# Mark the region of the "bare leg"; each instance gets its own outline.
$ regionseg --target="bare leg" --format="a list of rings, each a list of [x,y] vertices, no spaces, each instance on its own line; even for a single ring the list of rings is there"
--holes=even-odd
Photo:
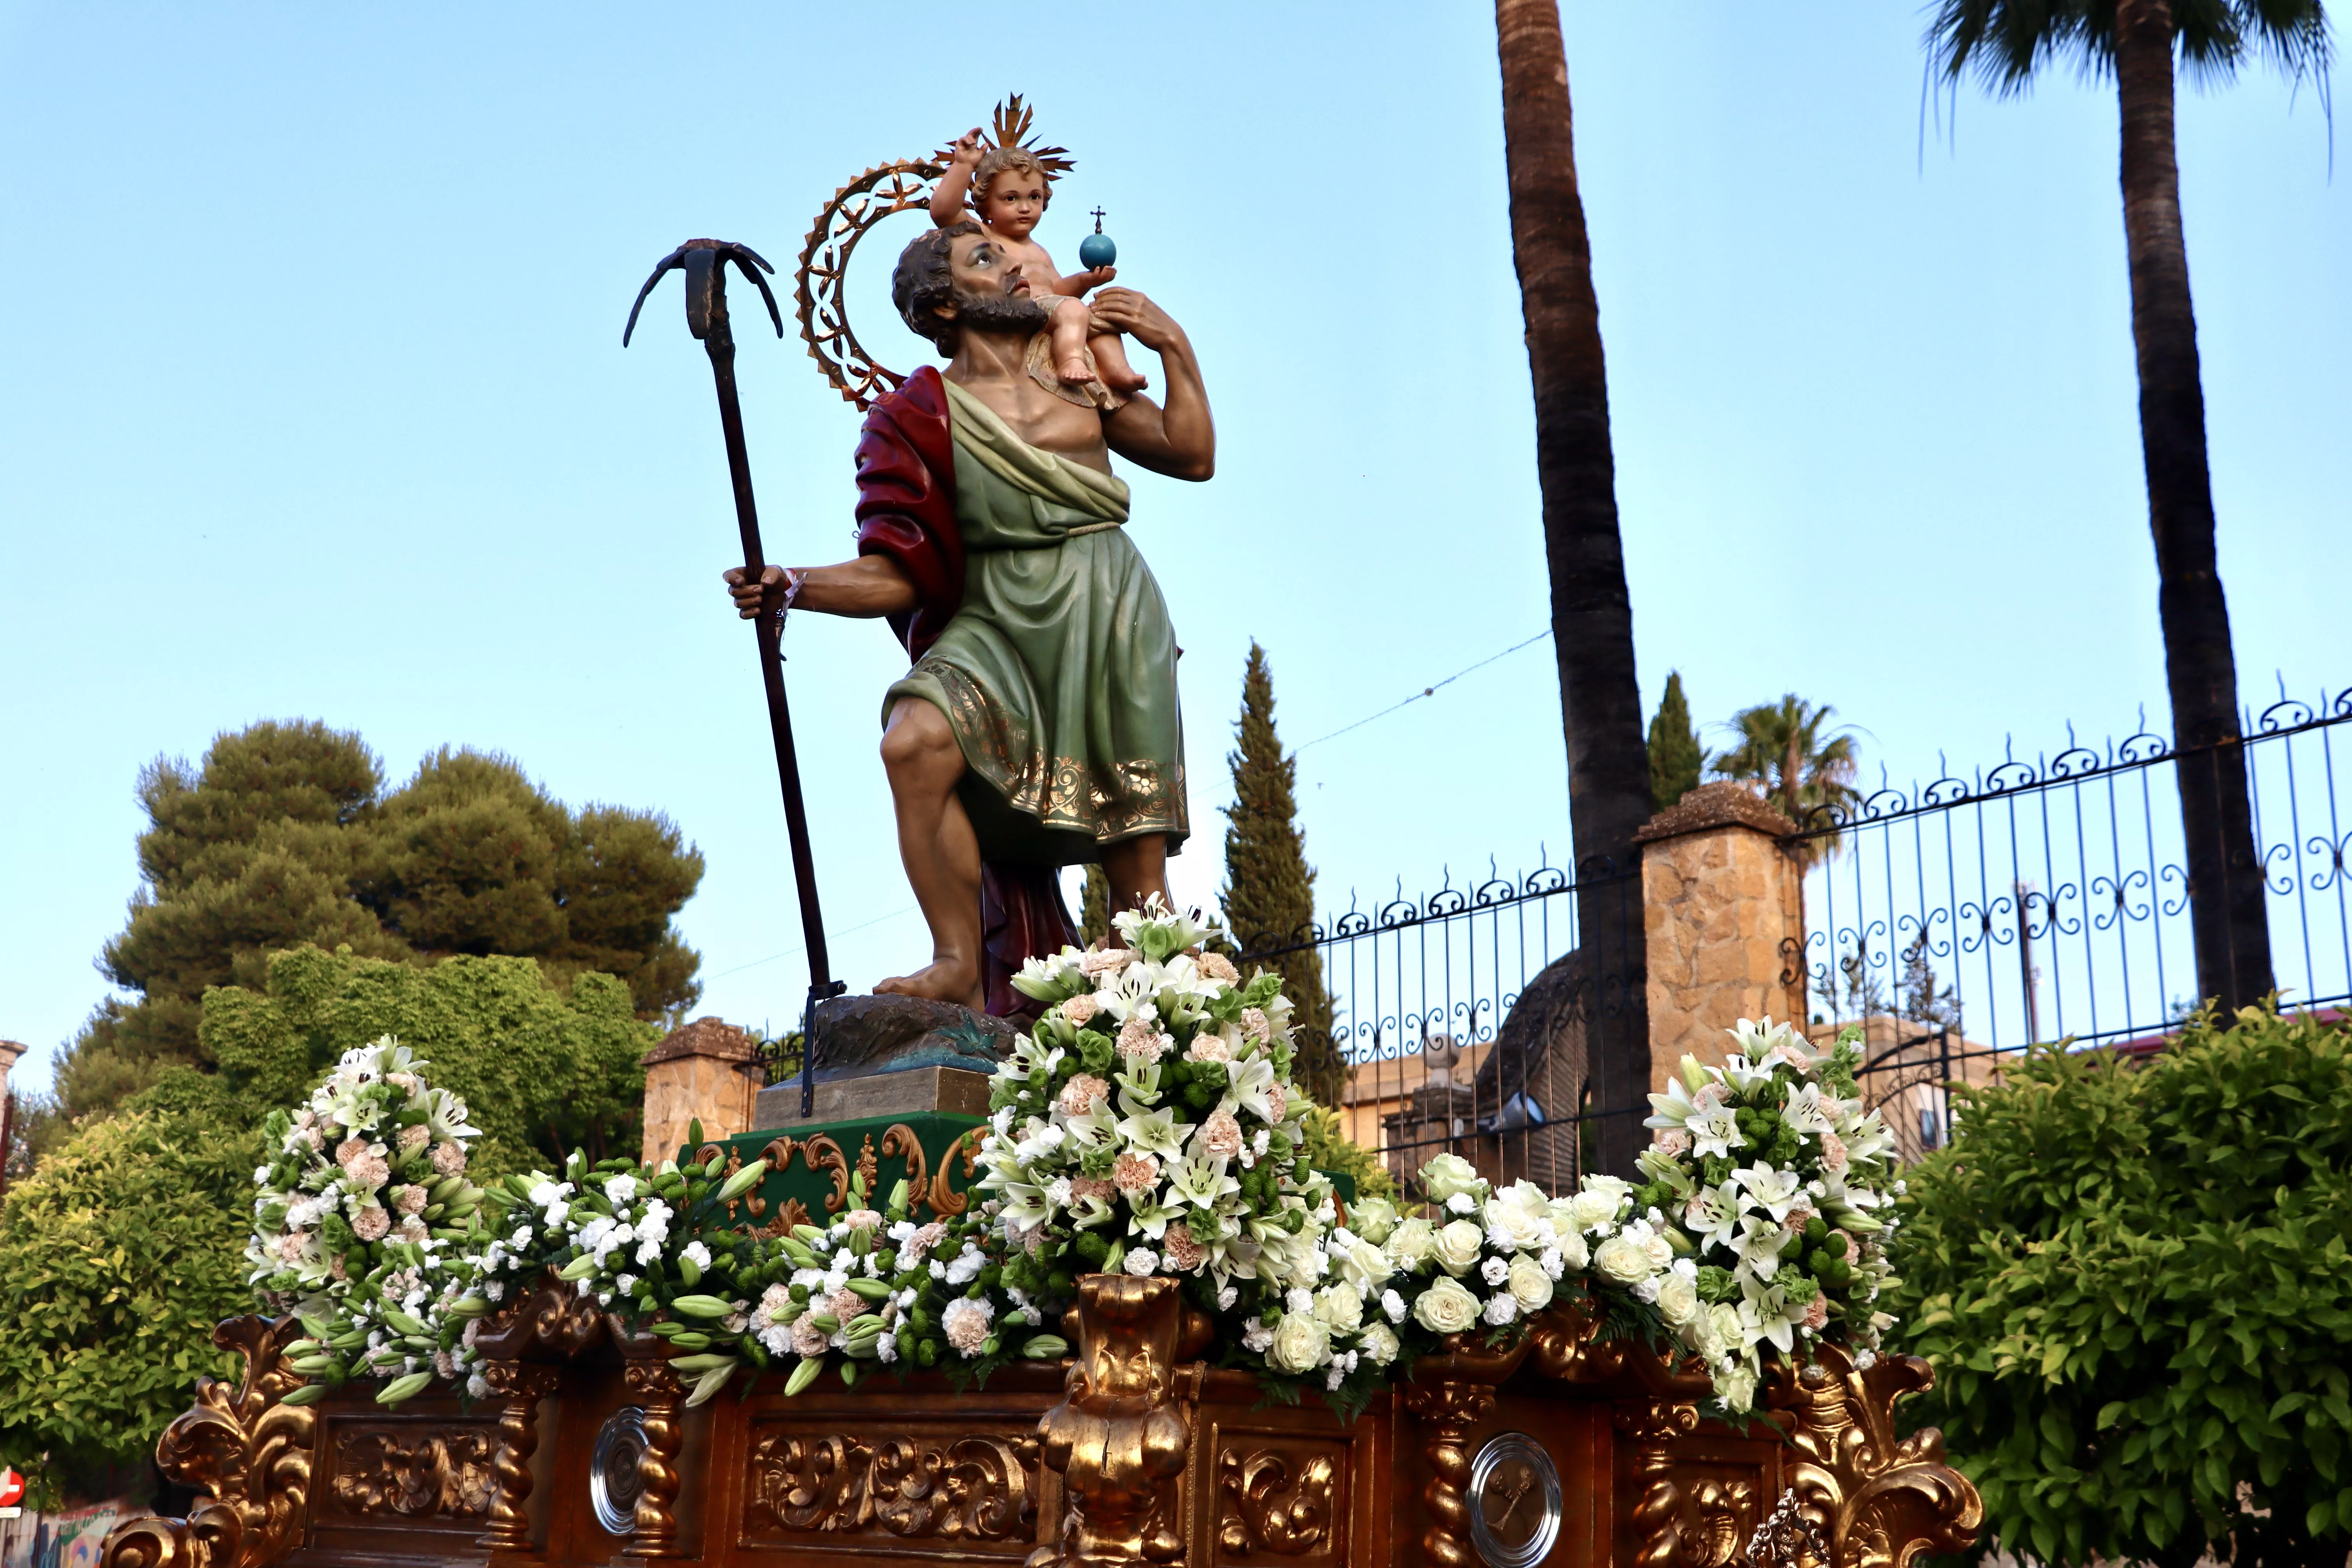
[[[1057,378],[1064,383],[1081,384],[1095,379],[1097,374],[1089,363],[1086,352],[1090,312],[1084,302],[1066,296],[1052,309],[1052,351]]]
[[[1135,370],[1124,352],[1123,340],[1117,333],[1105,333],[1087,339],[1100,379],[1114,392],[1129,395],[1143,390],[1150,384],[1148,377]]]
[[[1100,858],[1109,883],[1109,911],[1112,915],[1139,907],[1153,893],[1168,898],[1166,877],[1167,845],[1164,834],[1149,833],[1103,847]]]
[[[984,1006],[982,981],[981,857],[972,826],[954,789],[965,768],[960,747],[944,716],[929,701],[903,697],[893,708],[880,749],[894,797],[902,862],[933,938],[933,962],[919,971],[877,983],[876,993],[912,995],[958,1003],[978,1009]]]

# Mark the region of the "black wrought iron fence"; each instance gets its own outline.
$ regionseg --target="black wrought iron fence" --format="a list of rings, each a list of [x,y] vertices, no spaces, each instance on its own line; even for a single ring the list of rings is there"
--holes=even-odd
[[[2064,751],[1903,790],[1885,786],[1843,807],[1821,809],[1784,847],[1811,863],[1804,879],[1806,936],[1789,979],[1801,965],[1816,1025],[1865,1024],[1865,1090],[1914,1152],[1936,1147],[1949,1130],[1949,1106],[1937,1083],[1987,1078],[2000,1057],[2035,1043],[2067,1039],[2129,1047],[2160,1039],[2200,1003],[2176,772],[2215,748],[2182,752],[2147,730],[2098,749],[2077,742],[2071,731]],[[2241,751],[2252,794],[2273,975],[2288,1005],[2321,1006],[2352,1000],[2352,900],[2346,868],[2352,836],[2352,688],[2311,703],[2285,698],[2248,719]]]
[[[1602,1032],[1627,1016],[1628,937],[1642,921],[1640,876],[1604,860],[1585,864],[1576,875],[1547,864],[1517,878],[1495,874],[1471,887],[1444,886],[1419,899],[1399,894],[1368,910],[1357,901],[1304,931],[1237,933],[1245,964],[1312,952],[1333,1009],[1327,1040],[1343,1075],[1334,1104],[1351,1140],[1374,1152],[1402,1182],[1438,1152],[1463,1153],[1493,1180],[1529,1178],[1557,1189],[1574,1184],[1581,1127],[1605,1116],[1647,1112],[1639,1092],[1608,1097],[1591,1069]]]

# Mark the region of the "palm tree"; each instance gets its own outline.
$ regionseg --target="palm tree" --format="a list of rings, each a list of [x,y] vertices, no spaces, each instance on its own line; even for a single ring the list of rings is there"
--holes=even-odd
[[[1807,831],[1829,826],[1859,797],[1853,786],[1858,760],[1851,732],[1825,728],[1835,710],[1828,704],[1816,706],[1790,692],[1777,701],[1743,709],[1729,721],[1737,742],[1711,758],[1709,766],[1717,777],[1748,783],[1776,809]],[[1841,836],[1831,834],[1795,841],[1787,847],[1803,869],[1836,854]]]
[[[1931,59],[1948,83],[1971,71],[1998,94],[2021,92],[2041,67],[2064,55],[2095,75],[2114,77],[2121,109],[2121,180],[2140,399],[2143,461],[2159,578],[2159,616],[2165,644],[2200,994],[2234,1008],[2273,988],[2262,870],[2252,834],[2226,600],[2218,573],[2200,363],[2179,206],[2175,122],[2176,56],[2208,79],[2227,80],[2250,54],[2264,54],[2297,82],[2308,74],[2326,91],[2330,44],[2323,0],[1938,0],[1926,42]]]
[[[1571,826],[1580,873],[1601,858],[1620,872],[1637,869],[1633,836],[1651,814],[1651,789],[1613,480],[1605,370],[1590,247],[1573,158],[1571,108],[1556,0],[1496,0],[1514,259],[1521,289],[1536,419],[1537,459],[1568,761]],[[1606,973],[1611,1006],[1587,1027],[1594,1093],[1603,1112],[1639,1106],[1651,1087],[1645,997],[1645,954],[1635,892],[1629,921],[1622,885],[1580,898],[1581,931],[1596,973]],[[1614,1115],[1600,1121],[1599,1168],[1629,1174],[1644,1135],[1637,1116]]]

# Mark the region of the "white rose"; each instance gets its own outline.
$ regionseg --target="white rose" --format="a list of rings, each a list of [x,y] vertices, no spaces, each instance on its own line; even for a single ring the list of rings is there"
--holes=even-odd
[[[1386,1199],[1361,1199],[1349,1207],[1349,1226],[1363,1240],[1377,1247],[1386,1241],[1398,1224],[1399,1216],[1395,1206]]]
[[[1335,1242],[1330,1250],[1333,1264],[1339,1276],[1362,1290],[1369,1290],[1381,1284],[1393,1272],[1390,1260],[1381,1248],[1360,1237],[1351,1246],[1342,1247]]]
[[[1758,1375],[1755,1369],[1743,1363],[1715,1377],[1715,1385],[1718,1397],[1727,1409],[1735,1413],[1746,1412],[1751,1406],[1758,1382]]]
[[[1747,1342],[1740,1315],[1737,1308],[1729,1303],[1716,1303],[1707,1308],[1706,1313],[1713,1334],[1727,1353],[1745,1349]]]
[[[1588,1244],[1581,1234],[1571,1226],[1560,1228],[1558,1248],[1565,1269],[1580,1273],[1590,1266],[1590,1251]]]
[[[1450,1276],[1441,1276],[1413,1302],[1413,1317],[1432,1332],[1443,1335],[1466,1331],[1478,1321],[1480,1301]]]
[[[1458,1276],[1465,1273],[1478,1262],[1484,1245],[1484,1232],[1475,1221],[1461,1219],[1448,1223],[1436,1236],[1433,1248],[1436,1260],[1448,1273]]]
[[[1507,1276],[1507,1288],[1523,1313],[1533,1314],[1549,1305],[1554,1294],[1553,1282],[1538,1260],[1523,1254],[1512,1260]]]
[[[1363,1300],[1360,1290],[1343,1283],[1327,1288],[1317,1295],[1314,1310],[1316,1316],[1335,1331],[1352,1332],[1361,1326]]]
[[[1657,1305],[1664,1321],[1671,1328],[1681,1329],[1699,1316],[1700,1304],[1695,1281],[1679,1273],[1669,1274],[1662,1282]]]
[[[1399,1338],[1386,1324],[1377,1322],[1363,1330],[1358,1341],[1361,1354],[1377,1364],[1386,1364],[1394,1359],[1401,1348]]]
[[[1451,1152],[1435,1155],[1422,1169],[1422,1181],[1432,1203],[1444,1204],[1456,1194],[1467,1194],[1476,1200],[1486,1197],[1488,1186],[1467,1160]]]
[[[1591,1267],[1606,1280],[1622,1286],[1630,1286],[1648,1277],[1652,1271],[1649,1258],[1640,1245],[1620,1235],[1602,1242],[1592,1255]]]
[[[1278,1372],[1299,1374],[1311,1371],[1328,1356],[1330,1327],[1311,1313],[1286,1312],[1275,1327],[1273,1338],[1265,1352],[1268,1366]]]
[[[1589,1230],[1597,1226],[1613,1221],[1619,1211],[1622,1203],[1617,1195],[1604,1192],[1587,1190],[1577,1194],[1570,1203],[1571,1217],[1578,1230]]]
[[[1398,1268],[1410,1270],[1427,1263],[1435,1248],[1435,1231],[1427,1220],[1415,1217],[1404,1220],[1396,1226],[1384,1246],[1383,1252]]]

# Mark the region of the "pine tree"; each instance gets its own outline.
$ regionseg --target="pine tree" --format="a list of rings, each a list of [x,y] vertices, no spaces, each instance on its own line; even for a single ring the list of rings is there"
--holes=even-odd
[[[1672,806],[1700,782],[1705,754],[1691,722],[1689,709],[1678,672],[1670,672],[1661,702],[1649,728],[1647,746],[1654,810],[1662,812]]]
[[[125,930],[104,947],[100,968],[116,985],[138,995],[102,1003],[58,1067],[58,1102],[72,1117],[107,1110],[143,1088],[170,1064],[211,1065],[197,1032],[201,999],[208,986],[265,986],[269,953],[303,944],[415,964],[457,953],[534,957],[562,984],[586,972],[610,973],[627,984],[641,1017],[676,1012],[695,999],[697,958],[669,923],[699,881],[703,861],[664,816],[595,805],[574,815],[503,758],[445,750],[428,758],[407,785],[386,795],[381,763],[357,735],[306,721],[261,723],[217,737],[199,767],[161,757],[142,773],[138,795],[151,823],[138,847],[142,879]]]
[[[1235,727],[1237,748],[1227,754],[1235,794],[1225,837],[1226,879],[1221,898],[1226,921],[1245,952],[1276,947],[1292,948],[1265,962],[1282,973],[1299,1031],[1299,1056],[1294,1067],[1295,1079],[1325,1105],[1335,1104],[1345,1081],[1345,1064],[1331,1036],[1331,1011],[1317,948],[1303,943],[1312,931],[1314,871],[1305,859],[1303,833],[1296,821],[1295,758],[1284,754],[1276,731],[1270,667],[1262,647],[1253,640],[1246,662],[1242,712]]]

